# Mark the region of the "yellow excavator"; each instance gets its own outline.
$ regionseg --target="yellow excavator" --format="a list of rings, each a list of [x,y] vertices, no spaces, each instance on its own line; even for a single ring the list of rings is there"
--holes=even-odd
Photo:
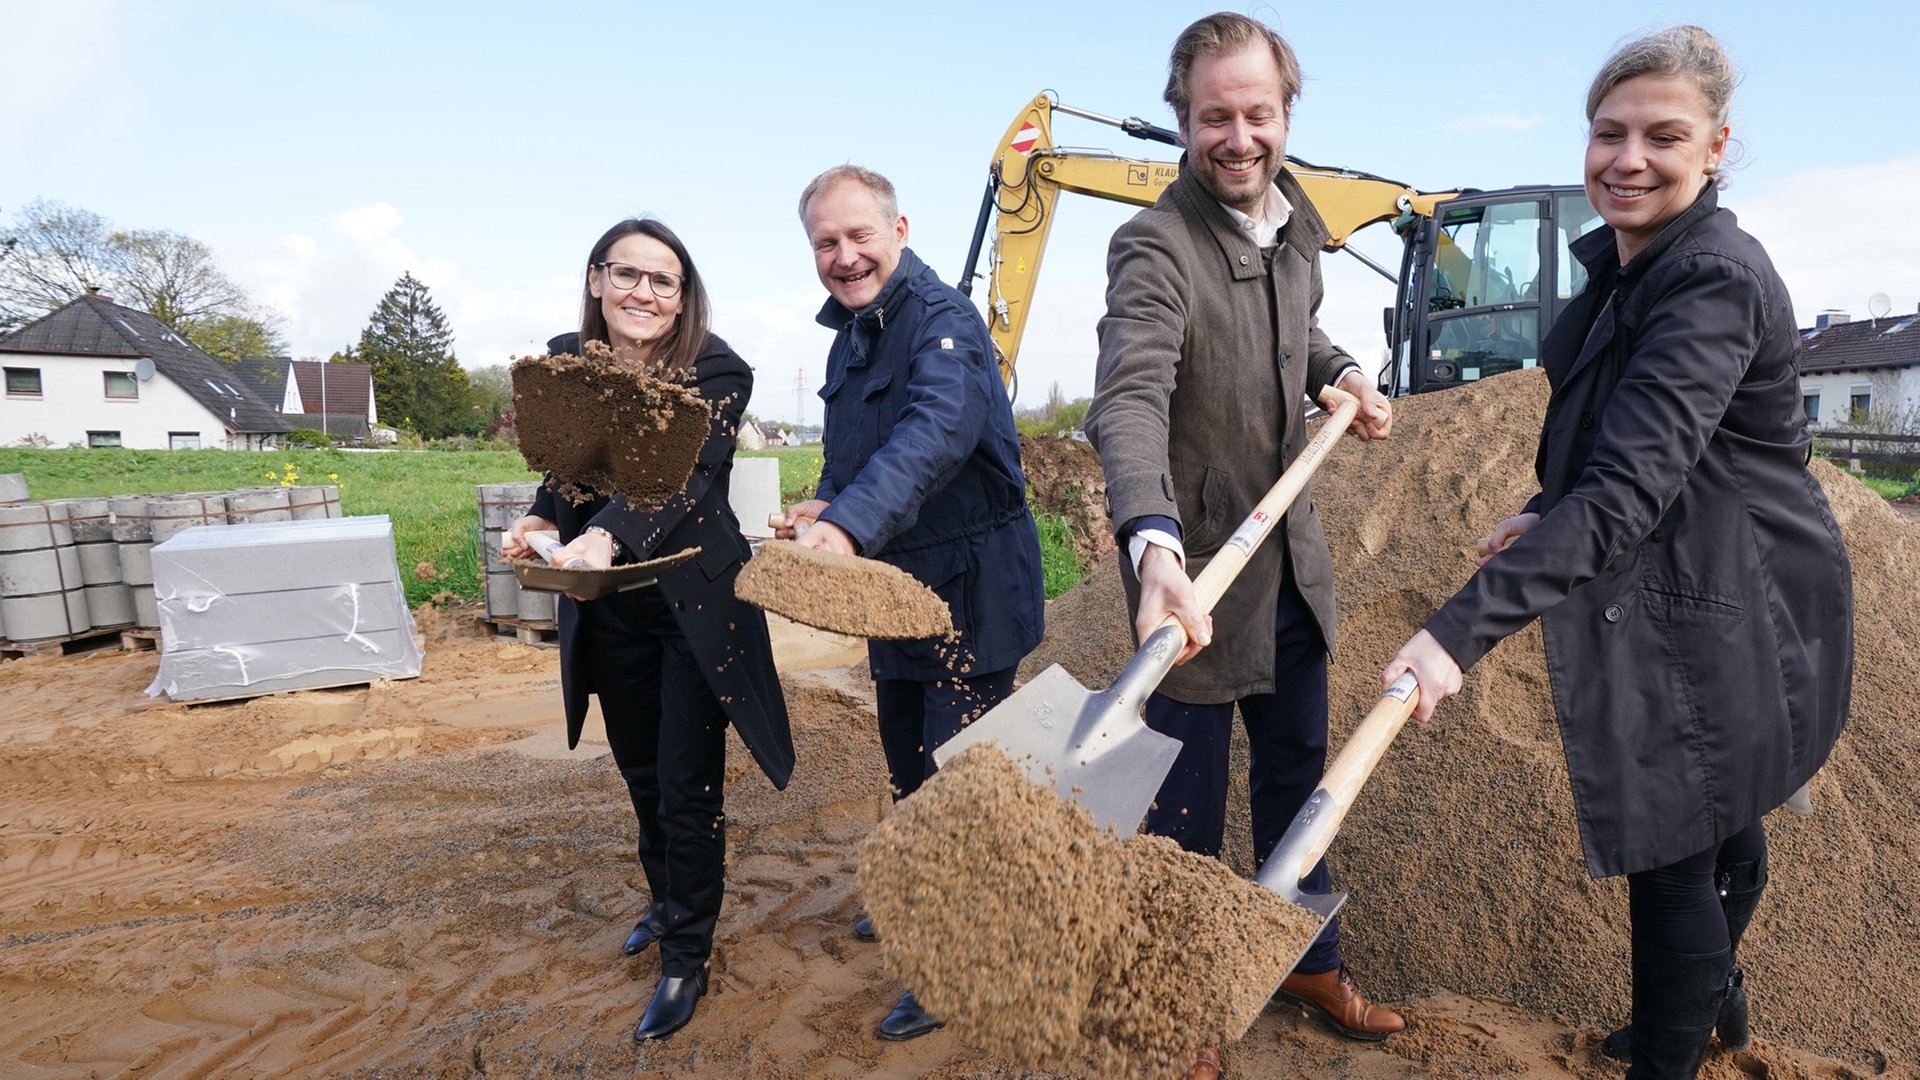
[[[1442,389],[1537,363],[1539,343],[1553,320],[1584,283],[1584,272],[1566,246],[1600,221],[1579,186],[1531,186],[1484,192],[1473,188],[1425,193],[1393,180],[1353,170],[1317,166],[1289,156],[1289,166],[1332,233],[1325,249],[1349,253],[1396,285],[1396,303],[1382,314],[1390,355],[1379,376],[1382,391],[1397,395]],[[1129,136],[1179,147],[1178,133],[1135,118],[1121,120],[1066,106],[1044,91],[1025,106],[1009,125],[990,161],[988,182],[959,288],[970,294],[976,278],[985,277],[987,315],[1003,379],[1012,388],[1017,358],[1055,211],[1062,191],[1149,207],[1179,174],[1180,164],[1057,145],[1053,138],[1053,115],[1061,113],[1118,128]],[[1395,273],[1346,244],[1356,230],[1387,221],[1404,242],[1401,266]],[[984,274],[978,270],[983,251],[989,256]]]

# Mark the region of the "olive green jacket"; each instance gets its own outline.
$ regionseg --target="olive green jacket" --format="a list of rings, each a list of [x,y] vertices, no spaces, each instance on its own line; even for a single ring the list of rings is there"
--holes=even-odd
[[[1117,529],[1142,516],[1162,515],[1180,522],[1190,575],[1197,575],[1308,442],[1304,414],[1309,401],[1352,360],[1317,327],[1323,287],[1318,255],[1329,233],[1297,182],[1284,168],[1275,181],[1295,210],[1270,261],[1221,205],[1184,172],[1155,203],[1117,230],[1109,247],[1107,311],[1099,323],[1097,385],[1086,428],[1103,461],[1111,517]],[[1332,561],[1308,486],[1287,513],[1284,540],[1276,529],[1215,608],[1213,644],[1162,681],[1161,692],[1186,703],[1216,703],[1272,691],[1276,600],[1284,558],[1290,558],[1294,575],[1331,652],[1335,624]],[[1120,555],[1130,608],[1137,608],[1138,588],[1123,541]]]

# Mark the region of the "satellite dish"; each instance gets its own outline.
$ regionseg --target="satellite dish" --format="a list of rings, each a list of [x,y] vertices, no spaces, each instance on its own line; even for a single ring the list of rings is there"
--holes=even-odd
[[[1890,311],[1890,298],[1884,293],[1876,292],[1868,299],[1868,308],[1872,317],[1876,319],[1887,316]]]
[[[137,360],[134,369],[134,374],[137,380],[144,382],[150,380],[154,377],[156,370],[154,363],[150,358],[142,357]]]

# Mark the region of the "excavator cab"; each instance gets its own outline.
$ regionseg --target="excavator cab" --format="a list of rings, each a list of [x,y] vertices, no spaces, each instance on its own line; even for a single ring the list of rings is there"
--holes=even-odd
[[[1387,329],[1391,361],[1380,377],[1383,391],[1396,395],[1425,392],[1465,384],[1491,375],[1536,366],[1545,330],[1585,283],[1584,269],[1570,256],[1569,243],[1601,222],[1579,187],[1533,187],[1469,193],[1441,202],[1431,215],[1408,214],[1395,224],[1406,241],[1396,306],[1388,311]]]

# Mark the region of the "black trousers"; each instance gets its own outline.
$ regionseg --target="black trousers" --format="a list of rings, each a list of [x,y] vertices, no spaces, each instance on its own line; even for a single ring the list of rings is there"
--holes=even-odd
[[[580,603],[580,641],[599,701],[613,758],[626,784],[639,825],[638,855],[654,902],[665,906],[666,931],[660,942],[662,975],[685,978],[694,975],[707,961],[724,894],[725,820],[723,798],[726,717],[664,600],[653,588]]]
[[[1017,666],[994,672],[932,681],[896,679],[876,680],[876,705],[881,743],[888,767],[893,799],[897,801],[913,793],[936,769],[932,752],[972,721],[1005,699],[1011,692]]]
[[[1158,693],[1148,698],[1144,717],[1149,728],[1182,741],[1182,748],[1143,823],[1143,832],[1171,837],[1185,850],[1212,857],[1220,855],[1224,841],[1232,718],[1237,704],[1250,746],[1249,783],[1254,865],[1262,864],[1324,776],[1327,754],[1327,651],[1317,621],[1289,574],[1282,581],[1277,605],[1274,692],[1216,704],[1187,704]],[[1329,923],[1294,970],[1304,974],[1319,974],[1341,966],[1338,917]],[[1301,883],[1302,892],[1321,895],[1333,891],[1324,859]]]
[[[1711,848],[1664,867],[1627,875],[1631,926],[1634,937],[1676,954],[1707,955],[1727,949],[1731,945],[1728,923],[1716,880],[1725,866],[1762,859],[1768,849],[1763,824],[1756,822]]]

